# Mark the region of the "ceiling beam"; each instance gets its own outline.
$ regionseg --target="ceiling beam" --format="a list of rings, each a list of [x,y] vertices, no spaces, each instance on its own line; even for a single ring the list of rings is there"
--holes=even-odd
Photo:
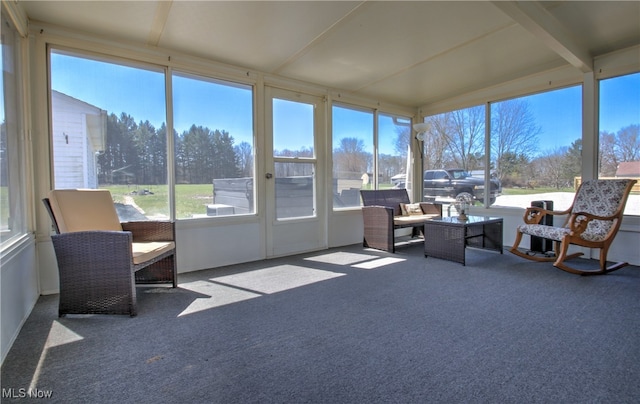
[[[156,6],[156,10],[154,15],[154,19],[151,27],[147,41],[147,44],[153,46],[158,46],[161,37],[164,30],[165,25],[169,16],[169,12],[173,3],[173,0],[169,1],[158,1]]]
[[[556,18],[552,15],[537,1],[492,1],[492,3],[510,17],[517,23],[540,39],[543,43],[575,67],[586,73],[593,71],[593,58],[586,48],[578,44],[574,38]]]
[[[351,21],[358,13],[361,13],[372,4],[368,1],[362,1],[354,7],[347,13],[328,27],[311,41],[288,58],[281,64],[270,72],[274,74],[278,74],[287,67],[302,57],[325,39],[339,27]]]

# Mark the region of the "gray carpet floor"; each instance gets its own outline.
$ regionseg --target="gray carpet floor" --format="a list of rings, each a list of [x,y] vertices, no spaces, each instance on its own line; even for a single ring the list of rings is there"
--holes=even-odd
[[[41,297],[2,366],[2,402],[20,402],[30,387],[47,402],[74,403],[540,403],[640,403],[640,268],[631,266],[605,276],[581,277],[563,272],[546,263],[532,263],[507,253],[467,250],[467,266],[423,256],[421,245],[408,245],[391,254],[355,246],[179,275],[180,288],[138,287],[138,317],[93,315],[57,317],[57,296]],[[591,260],[576,260],[585,266],[597,265]]]

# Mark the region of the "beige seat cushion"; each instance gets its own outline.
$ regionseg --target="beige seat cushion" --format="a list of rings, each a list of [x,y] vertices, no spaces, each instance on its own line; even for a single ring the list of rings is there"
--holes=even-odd
[[[158,256],[175,248],[175,242],[133,242],[132,245],[133,259],[133,263],[136,264],[142,263],[150,260]]]
[[[123,231],[109,190],[87,189],[66,189],[64,190],[54,190],[49,193],[49,198],[52,210],[61,233],[96,230]]]
[[[436,214],[424,214],[422,215],[399,216],[394,216],[394,225],[406,225],[410,224],[421,223],[426,220],[431,219],[435,217],[440,217]]]

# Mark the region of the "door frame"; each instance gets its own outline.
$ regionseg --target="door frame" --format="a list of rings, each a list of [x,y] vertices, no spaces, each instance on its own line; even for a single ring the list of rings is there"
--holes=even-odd
[[[326,115],[326,98],[324,97],[265,85],[264,104],[265,108],[264,167],[263,173],[265,194],[264,204],[265,210],[265,250],[267,258],[282,256],[328,248],[328,221],[326,184],[325,141],[327,132]],[[273,156],[273,99],[279,99],[313,105],[314,158],[308,159],[293,159],[292,162],[302,163],[307,162],[315,164],[314,181],[315,214],[308,217],[277,219],[275,208],[275,176],[268,178],[270,173],[275,173],[275,162],[281,160]]]

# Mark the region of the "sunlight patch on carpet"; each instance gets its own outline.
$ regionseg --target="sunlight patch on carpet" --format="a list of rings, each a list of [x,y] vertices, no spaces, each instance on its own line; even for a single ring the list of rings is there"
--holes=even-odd
[[[46,348],[49,348],[63,345],[69,343],[79,341],[85,338],[81,336],[57,321],[53,321],[46,343]]]
[[[377,258],[379,256],[374,255],[354,253],[344,252],[335,252],[333,253],[323,254],[321,255],[310,257],[305,258],[305,260],[324,263],[328,264],[343,265],[350,265],[359,262],[366,261]]]
[[[309,268],[293,265],[280,265],[278,266],[245,272],[213,278],[210,280],[216,283],[228,285],[247,290],[265,294],[271,294],[342,276],[346,274]]]
[[[365,269],[374,269],[393,264],[400,262],[406,261],[406,259],[402,258],[386,257],[375,260],[352,265],[352,267],[356,268]]]
[[[179,286],[184,289],[192,291],[207,297],[198,297],[183,311],[177,317],[189,314],[242,301],[248,300],[254,298],[262,296],[257,293],[253,293],[249,291],[205,281],[193,281],[195,282],[181,283]]]
[[[38,386],[39,378],[49,349],[55,347],[82,340],[85,338],[83,337],[57,321],[53,321],[49,333],[32,378],[28,391],[34,391]]]

